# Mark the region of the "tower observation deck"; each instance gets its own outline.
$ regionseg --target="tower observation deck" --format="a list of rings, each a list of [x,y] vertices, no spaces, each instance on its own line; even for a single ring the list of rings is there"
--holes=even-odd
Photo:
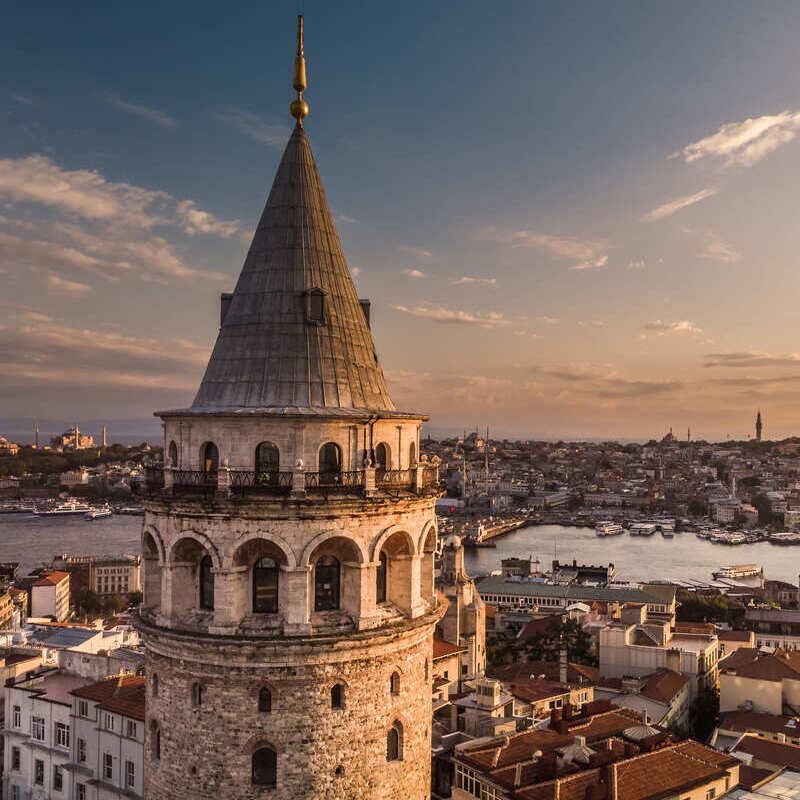
[[[142,537],[144,598],[137,620],[148,660],[145,781],[147,800],[174,798],[428,798],[430,791],[431,665],[433,629],[443,613],[432,587],[436,531],[434,504],[440,490],[436,466],[418,458],[422,413],[397,411],[389,394],[366,316],[347,267],[302,120],[308,115],[302,23],[299,19],[291,111],[296,120],[233,294],[224,296],[218,338],[194,402],[187,408],[157,412],[164,424],[164,469],[149,470],[141,490],[145,509]]]

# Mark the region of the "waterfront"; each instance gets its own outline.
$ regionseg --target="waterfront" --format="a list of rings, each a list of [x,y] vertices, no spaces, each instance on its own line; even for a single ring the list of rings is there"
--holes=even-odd
[[[783,580],[797,585],[800,568],[800,548],[777,546],[767,542],[727,546],[700,539],[692,533],[679,533],[667,540],[658,533],[650,537],[624,535],[613,537],[598,537],[592,528],[565,527],[556,525],[527,526],[494,540],[496,547],[469,549],[466,554],[467,568],[471,575],[486,574],[500,567],[501,558],[536,556],[548,570],[555,556],[563,563],[576,559],[578,563],[595,564],[614,563],[619,580],[663,580],[712,582],[712,571],[724,564],[757,563],[763,566],[766,578]]]

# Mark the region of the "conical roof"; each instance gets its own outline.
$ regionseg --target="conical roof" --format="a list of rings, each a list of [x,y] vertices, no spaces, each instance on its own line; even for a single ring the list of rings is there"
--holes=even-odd
[[[201,384],[191,410],[195,412],[245,411],[271,413],[394,412],[372,337],[345,260],[306,133],[298,121],[286,147]],[[318,317],[320,296],[323,317]]]

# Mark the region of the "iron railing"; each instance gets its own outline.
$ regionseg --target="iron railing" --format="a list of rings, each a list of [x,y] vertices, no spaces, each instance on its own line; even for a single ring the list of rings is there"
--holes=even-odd
[[[230,474],[230,487],[232,491],[243,493],[283,493],[291,490],[293,477],[292,472],[285,472],[273,471],[269,472],[231,469]]]
[[[173,479],[172,480],[173,486],[185,489],[189,488],[216,489],[218,484],[218,471],[189,470],[183,469],[174,469],[172,472]]]
[[[164,475],[163,468],[159,467],[145,467],[144,472],[144,483],[149,490],[156,490],[164,487]]]
[[[363,486],[363,471],[344,471],[340,472],[305,472],[305,484],[306,490],[312,489],[319,489],[327,491],[343,491],[359,489]]]
[[[376,488],[389,487],[409,487],[413,484],[415,470],[385,469],[376,469]]]

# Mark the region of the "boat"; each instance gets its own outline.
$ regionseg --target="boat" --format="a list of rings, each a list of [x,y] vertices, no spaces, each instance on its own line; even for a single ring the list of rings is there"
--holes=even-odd
[[[85,514],[92,510],[88,504],[74,501],[69,501],[60,503],[50,508],[44,509],[35,508],[33,514],[37,516],[59,516]]]
[[[85,514],[85,519],[92,520],[112,516],[113,512],[111,508],[107,505],[102,507],[98,507],[91,510]]]
[[[598,536],[614,536],[623,534],[625,530],[622,525],[611,521],[603,521],[596,524],[595,529]]]
[[[768,537],[769,542],[779,545],[800,545],[800,533],[796,532],[780,532],[776,533],[771,533]]]
[[[656,527],[655,523],[641,522],[633,523],[630,527],[630,536],[651,536],[655,533]]]
[[[132,506],[130,507],[124,507],[119,509],[117,513],[123,515],[144,516],[144,509],[140,507]]]
[[[732,579],[736,579],[760,575],[762,571],[761,566],[756,564],[745,564],[739,565],[722,566],[712,574],[715,579],[725,578]]]

